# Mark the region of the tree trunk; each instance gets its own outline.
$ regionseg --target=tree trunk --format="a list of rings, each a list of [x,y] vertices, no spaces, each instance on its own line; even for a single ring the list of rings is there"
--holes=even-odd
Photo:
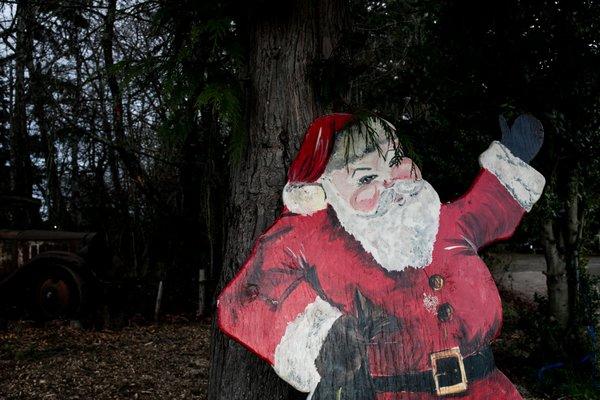
[[[570,170],[570,175],[567,187],[566,210],[564,225],[565,233],[565,259],[567,276],[568,294],[569,320],[571,327],[575,327],[577,314],[578,299],[580,292],[579,252],[580,240],[580,228],[581,222],[580,215],[579,168],[576,167]]]
[[[104,30],[102,40],[102,49],[104,58],[106,78],[111,96],[112,106],[112,126],[115,142],[115,148],[118,153],[125,170],[134,183],[145,191],[145,183],[144,172],[138,159],[129,151],[125,133],[123,119],[123,105],[122,92],[118,82],[114,67],[115,66],[113,53],[114,41],[114,27],[116,16],[116,0],[108,0],[107,13],[105,17]]]
[[[47,91],[44,86],[44,78],[40,64],[34,65],[33,60],[28,63],[28,68],[30,72],[30,97],[33,104],[33,114],[38,126],[41,143],[42,152],[45,162],[47,191],[46,196],[48,215],[48,223],[52,226],[62,226],[64,217],[62,196],[56,158],[55,138],[50,128],[46,112],[45,105],[48,104],[48,98]]]
[[[70,225],[72,228],[79,229],[83,221],[83,217],[81,209],[81,204],[79,165],[79,153],[80,135],[74,133],[69,139],[70,150],[71,154],[70,183],[70,211],[69,209]],[[76,90],[74,100],[74,121],[78,129],[84,130],[84,124],[81,118],[82,112],[83,86],[83,77],[82,70],[84,61],[79,41],[79,33],[77,29],[73,29],[70,34],[71,45],[76,63]],[[96,125],[92,123],[89,128]],[[104,188],[104,184],[98,187]]]
[[[11,189],[14,195],[26,197],[32,197],[32,166],[30,156],[30,145],[29,141],[25,81],[25,70],[32,53],[33,40],[32,35],[33,4],[29,1],[22,1],[18,3],[16,14],[16,44],[15,67],[15,93],[11,127]]]
[[[579,293],[579,249],[581,241],[581,229],[582,219],[580,214],[579,167],[577,165],[569,169],[569,174],[564,185],[553,184],[546,189],[550,191],[556,191],[563,187],[565,192],[557,193],[557,197],[562,199],[564,210],[559,217],[550,216],[543,222],[542,233],[542,243],[544,247],[547,267],[546,273],[549,305],[550,314],[555,318],[561,328],[574,327]]]
[[[102,105],[102,126],[108,141],[111,143],[119,143],[115,138],[115,130],[122,126],[122,117],[121,112],[122,108],[120,101],[120,92],[117,81],[112,69],[114,65],[113,49],[114,31],[114,23],[116,11],[116,0],[110,0],[108,5],[107,12],[104,23],[104,29],[101,44],[103,54],[104,68],[111,96],[110,103],[101,82],[98,86],[98,93],[100,101]],[[117,156],[118,151],[116,146],[105,146],[107,154],[109,168],[114,191],[116,195],[115,205],[118,211],[122,215],[128,215],[128,196],[121,181],[121,176]],[[112,124],[109,119],[110,111],[105,110],[107,104],[111,104],[112,114]]]
[[[546,277],[548,294],[549,308],[550,313],[557,321],[560,327],[566,328],[570,317],[569,308],[569,290],[567,280],[567,267],[564,259],[560,253],[557,239],[555,234],[553,218],[549,218],[544,221],[542,229],[542,241],[544,248],[547,267]]]
[[[254,241],[276,218],[281,207],[281,192],[285,183],[286,171],[310,122],[325,111],[327,105],[318,103],[310,77],[310,69],[313,62],[330,58],[339,41],[346,16],[347,3],[340,0],[312,1],[293,0],[289,2],[263,2],[261,10],[256,10],[248,19],[247,32],[249,55],[248,73],[249,79],[247,111],[248,133],[244,159],[231,172],[231,192],[227,243],[219,289],[232,278],[247,256]],[[213,327],[211,369],[209,385],[209,399],[259,399],[263,400],[295,398],[299,395],[277,377],[266,363],[226,337]]]
[[[126,215],[128,211],[127,202],[128,204],[127,194],[125,191],[121,182],[121,174],[119,169],[116,151],[113,146],[105,145],[104,147],[110,174],[113,191],[114,204],[119,213]],[[101,106],[101,120],[102,130],[105,135],[108,142],[113,143],[114,140],[111,126],[108,115],[107,106],[108,101],[105,97],[104,88],[99,85],[98,92],[99,102]],[[72,147],[73,151],[77,151],[78,143],[72,143]]]

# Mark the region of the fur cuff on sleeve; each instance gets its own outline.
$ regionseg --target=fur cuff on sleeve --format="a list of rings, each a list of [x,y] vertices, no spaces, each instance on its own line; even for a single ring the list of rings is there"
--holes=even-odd
[[[285,333],[275,351],[274,360],[274,371],[282,378],[298,390],[304,392],[311,392],[315,389],[321,378],[315,366],[315,361],[328,334],[334,322],[342,315],[340,311],[317,296],[315,301],[307,306],[304,311],[288,324]]]
[[[541,196],[545,183],[545,179],[542,174],[537,171],[532,167],[511,153],[509,149],[497,141],[494,141],[486,151],[482,153],[479,159],[480,165],[492,173],[528,213]]]
[[[326,195],[321,185],[317,183],[301,183],[297,184],[293,183],[289,183],[284,187],[283,194],[283,201],[288,210],[294,213],[304,215],[309,215],[315,212],[327,208]]]

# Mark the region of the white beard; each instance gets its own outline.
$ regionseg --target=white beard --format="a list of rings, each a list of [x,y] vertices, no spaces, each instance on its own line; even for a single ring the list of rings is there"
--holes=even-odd
[[[386,196],[382,194],[378,210],[374,215],[360,215],[345,202],[327,180],[323,180],[322,184],[327,195],[327,201],[334,209],[341,224],[382,267],[390,271],[401,271],[408,267],[423,268],[431,263],[434,245],[439,226],[440,202],[437,192],[427,181],[422,180],[415,182],[398,182],[398,186],[404,185],[404,190],[414,184],[422,185],[416,194],[405,195],[403,204],[393,201],[391,193]]]

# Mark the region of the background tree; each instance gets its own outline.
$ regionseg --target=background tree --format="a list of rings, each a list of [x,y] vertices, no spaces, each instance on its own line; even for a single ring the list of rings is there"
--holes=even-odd
[[[315,117],[332,110],[332,105],[319,98],[320,89],[314,80],[313,69],[323,63],[333,63],[334,56],[342,51],[340,44],[344,29],[348,25],[347,3],[339,0],[329,0],[319,2],[293,1],[286,4],[268,1],[260,2],[258,7],[247,10],[241,21],[241,36],[247,38],[247,84],[245,89],[247,98],[247,134],[242,158],[232,169],[230,208],[227,215],[229,235],[224,256],[224,267],[219,288],[229,281],[242,264],[255,240],[275,219],[281,208],[281,189],[285,183],[287,168],[297,150],[306,128]],[[289,386],[277,378],[268,366],[239,345],[226,338],[215,328],[213,332],[211,374],[209,392],[209,399],[286,399],[293,395]]]

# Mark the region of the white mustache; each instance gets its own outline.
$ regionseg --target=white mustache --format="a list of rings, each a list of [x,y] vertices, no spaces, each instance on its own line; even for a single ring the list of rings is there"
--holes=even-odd
[[[408,198],[415,196],[424,188],[424,181],[420,179],[418,180],[399,180],[391,187],[386,189],[381,193],[377,208],[375,212],[372,216],[375,217],[383,215],[395,205],[402,206],[405,204]]]

